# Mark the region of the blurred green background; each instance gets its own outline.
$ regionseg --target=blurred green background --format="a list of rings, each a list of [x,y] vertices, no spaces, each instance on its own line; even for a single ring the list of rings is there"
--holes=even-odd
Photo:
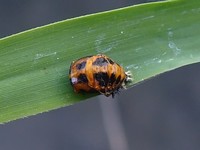
[[[200,145],[199,141],[200,137],[200,106],[200,87],[199,83],[200,69],[200,64],[193,64],[195,65],[186,66],[170,72],[161,75],[122,92],[113,99],[103,96],[99,96],[71,106],[11,122],[4,125],[0,125],[0,150],[11,150],[9,149],[21,150],[25,149],[32,150],[64,150],[68,149],[73,150],[134,150],[177,150],[200,149]],[[12,1],[0,0],[0,38],[22,31],[54,22],[91,13],[99,12],[150,1],[146,0],[103,0],[99,1],[89,0],[78,0],[74,1],[70,0],[63,1],[63,0],[52,1],[44,0],[38,1],[30,0],[28,1],[24,0]]]

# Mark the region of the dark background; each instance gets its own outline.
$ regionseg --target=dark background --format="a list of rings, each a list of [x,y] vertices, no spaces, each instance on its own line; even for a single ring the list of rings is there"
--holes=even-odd
[[[193,64],[164,74],[124,91],[114,99],[98,96],[78,104],[16,121],[0,126],[0,150],[9,150],[13,149],[18,150],[135,150],[200,150],[200,144],[200,87],[199,83],[200,69],[200,64]],[[51,1],[49,0],[20,0],[16,1],[6,0],[0,0],[0,37],[4,37],[19,32],[36,27],[65,19],[83,15],[122,7],[144,2],[148,2],[148,0],[60,0]]]

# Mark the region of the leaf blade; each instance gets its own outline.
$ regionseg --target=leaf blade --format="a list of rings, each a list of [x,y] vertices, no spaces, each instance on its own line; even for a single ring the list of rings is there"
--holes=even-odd
[[[83,56],[100,53],[104,53],[122,65],[126,70],[130,70],[134,76],[134,82],[129,85],[130,86],[136,83],[154,76],[161,73],[189,64],[199,62],[200,55],[198,39],[200,34],[198,28],[200,24],[199,18],[200,12],[198,7],[200,2],[180,0],[181,1],[169,1],[146,4],[85,16],[67,20],[23,32],[0,40],[0,121],[1,123],[61,107],[73,104],[80,101],[95,95],[96,94],[86,94],[80,95],[74,93],[68,79],[68,72],[70,64],[73,60]]]

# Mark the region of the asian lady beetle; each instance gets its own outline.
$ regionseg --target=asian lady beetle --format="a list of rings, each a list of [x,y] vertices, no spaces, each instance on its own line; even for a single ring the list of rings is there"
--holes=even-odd
[[[75,92],[86,91],[84,92],[89,92],[96,91],[108,96],[112,95],[114,98],[114,94],[118,92],[120,87],[121,88],[125,88],[126,83],[132,80],[130,72],[125,72],[123,68],[118,64],[105,55],[101,54],[96,55],[84,57],[77,60],[73,62],[72,63],[70,67],[69,74],[70,81],[72,86],[73,86]]]

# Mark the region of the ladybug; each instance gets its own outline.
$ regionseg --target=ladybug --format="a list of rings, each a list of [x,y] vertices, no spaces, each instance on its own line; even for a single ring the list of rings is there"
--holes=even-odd
[[[125,72],[123,68],[121,66],[105,55],[101,54],[97,54],[99,55],[88,56],[84,57],[72,62],[71,67],[70,65],[69,76],[71,85],[72,85],[75,92],[85,91],[86,92],[98,92],[108,97],[108,96],[112,95],[114,98],[114,94],[118,92],[120,88],[126,88],[125,85],[130,81],[132,81],[131,74],[129,71]]]

